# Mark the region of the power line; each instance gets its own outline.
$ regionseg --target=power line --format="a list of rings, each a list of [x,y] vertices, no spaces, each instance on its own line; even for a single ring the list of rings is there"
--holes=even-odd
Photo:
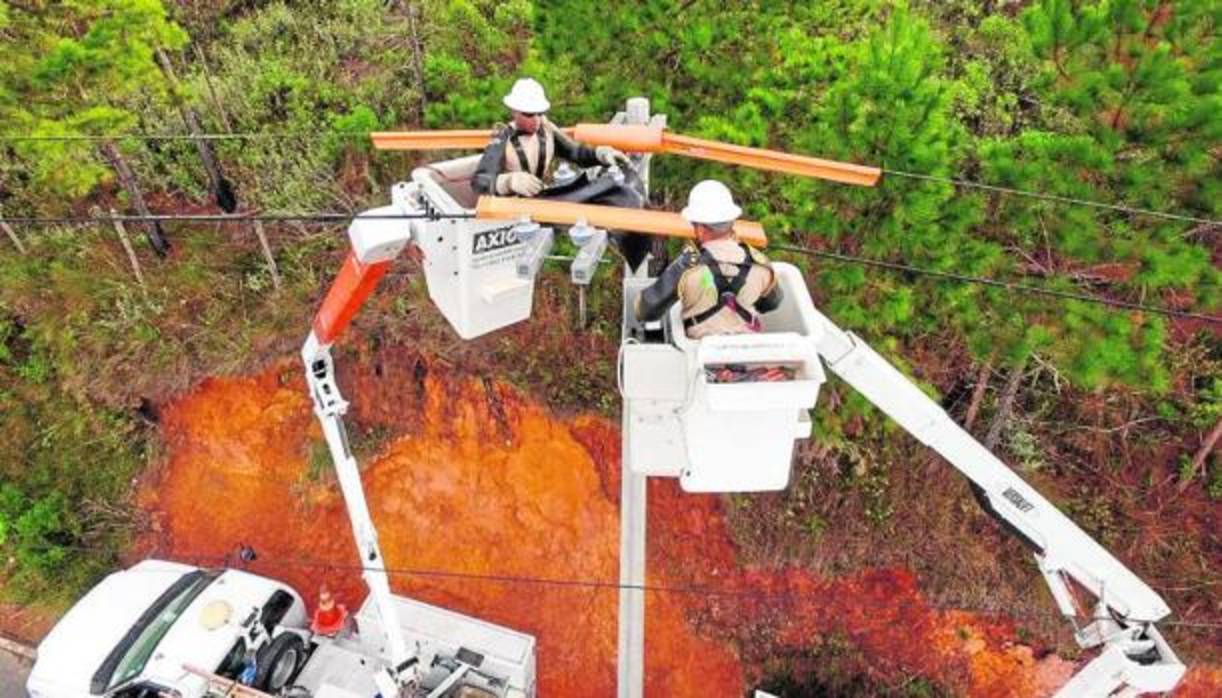
[[[190,214],[90,216],[46,217],[2,217],[0,222],[27,225],[80,225],[112,223],[116,221],[126,223],[155,222],[292,222],[346,222],[358,218],[366,220],[412,220],[471,219],[476,217],[476,213],[440,214],[436,213],[398,214],[303,213],[297,214],[242,215],[236,214]]]
[[[992,278],[946,272],[907,264],[787,245],[772,245],[772,249],[807,255],[842,263],[847,263],[999,288],[1014,292],[1082,302],[1121,309],[1147,312],[1173,318],[1198,320],[1210,324],[1222,324],[1222,317],[1108,298],[1089,294],[1051,289]],[[259,221],[264,222],[346,222],[356,218],[358,214],[323,213],[243,216],[235,215],[138,215],[34,218],[0,218],[0,222],[35,225],[103,224],[115,221],[136,223],[143,222],[206,222],[239,223]],[[478,214],[465,212],[454,214],[437,214],[433,213],[362,215],[358,217],[369,220],[415,220],[474,219]]]
[[[1043,296],[1066,300],[1071,300],[1129,310],[1141,311],[1181,319],[1191,319],[1222,326],[1222,317],[1108,298],[1089,294],[1051,289],[992,278],[975,276],[935,270],[901,263],[824,251],[803,247],[783,245],[771,245],[773,249],[811,256],[833,261],[908,273],[965,283],[969,283],[1004,289],[1012,292]]]
[[[983,183],[970,180],[887,169],[883,169],[884,174],[919,180],[950,184],[957,187],[974,188],[1003,194],[1033,198],[1057,203],[1083,206],[1135,215],[1140,215],[1177,221],[1204,224],[1210,226],[1222,226],[1222,221],[1182,214],[1133,207],[1103,202]]]
[[[123,140],[170,141],[185,141],[200,140],[211,141],[277,139],[320,139],[324,137],[369,137],[372,132],[358,131],[311,131],[307,132],[253,132],[178,134],[162,134],[146,133],[99,135],[0,135],[0,142],[97,142]],[[1202,217],[1135,207],[984,183],[965,179],[883,168],[885,175],[949,184],[957,187],[972,188],[1015,196],[1020,196],[1069,205],[1077,205],[1135,215],[1202,224],[1213,227],[1222,226],[1222,221]]]
[[[425,577],[505,584],[598,590],[635,591],[706,597],[724,597],[760,600],[802,600],[817,599],[817,594],[800,591],[767,591],[713,587],[687,582],[675,584],[627,584],[616,581],[570,577],[546,577],[504,573],[478,573],[434,568],[382,567],[352,563],[336,562],[300,557],[269,557],[256,552],[255,563],[343,572],[383,572],[389,575]],[[927,608],[940,611],[967,611],[1018,618],[1066,619],[1064,615],[1056,611],[1032,612],[951,604],[940,604],[924,599]],[[198,567],[208,563],[227,568],[234,563],[244,567],[238,554],[177,554],[170,552],[172,556],[192,560]],[[1222,623],[1170,619],[1156,620],[1128,618],[1128,622],[1215,630],[1222,629]],[[57,548],[85,552],[114,552],[97,546],[48,546],[44,549]],[[890,608],[887,603],[865,604],[877,608]],[[37,549],[44,546],[31,546],[26,549]]]

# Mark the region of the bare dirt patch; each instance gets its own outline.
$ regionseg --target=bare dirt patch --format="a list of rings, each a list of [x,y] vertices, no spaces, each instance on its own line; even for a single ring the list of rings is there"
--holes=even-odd
[[[532,633],[539,638],[540,695],[600,696],[613,694],[617,595],[611,587],[543,583],[541,579],[605,584],[617,579],[618,429],[605,419],[588,416],[558,418],[501,383],[467,378],[400,349],[380,349],[341,377],[354,404],[351,419],[358,449],[363,434],[379,434],[365,463],[365,484],[390,567],[400,569],[391,582],[401,592]],[[796,566],[743,565],[726,525],[723,498],[682,495],[671,482],[650,483],[650,584],[662,588],[648,595],[648,693],[655,695],[735,695],[760,682],[779,656],[789,672],[800,666],[800,657],[850,646],[854,665],[880,695],[918,676],[952,691],[981,695],[1047,695],[1072,672],[1073,663],[1020,641],[1013,621],[932,606],[911,570],[891,566],[826,577]],[[364,596],[341,498],[324,472],[311,472],[311,446],[320,440],[296,365],[289,362],[255,377],[211,379],[163,409],[167,458],[157,478],[145,484],[141,499],[157,520],[157,533],[142,541],[140,552],[180,558],[226,556],[241,542],[260,552],[253,570],[287,580],[310,596],[322,580],[336,588],[351,607]],[[1195,673],[1189,685],[1216,686],[1216,673]],[[452,574],[499,577],[471,579]]]

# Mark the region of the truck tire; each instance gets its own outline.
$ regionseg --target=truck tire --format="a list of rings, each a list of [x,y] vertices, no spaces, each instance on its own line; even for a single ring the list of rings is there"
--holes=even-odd
[[[256,674],[253,687],[268,693],[277,694],[290,682],[305,658],[305,644],[298,635],[288,632],[278,636],[258,651]]]

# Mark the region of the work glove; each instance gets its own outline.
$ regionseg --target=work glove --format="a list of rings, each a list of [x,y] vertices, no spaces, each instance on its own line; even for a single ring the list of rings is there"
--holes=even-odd
[[[598,161],[602,164],[608,167],[612,167],[618,165],[623,169],[630,170],[632,166],[630,159],[622,152],[610,146],[598,146],[595,150],[595,154]]]
[[[496,180],[496,189],[498,194],[515,194],[525,197],[535,197],[543,190],[543,181],[529,172],[519,171],[517,172],[499,174]]]

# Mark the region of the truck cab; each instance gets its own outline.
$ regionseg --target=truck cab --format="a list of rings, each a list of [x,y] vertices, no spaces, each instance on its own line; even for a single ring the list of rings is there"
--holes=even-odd
[[[313,698],[371,698],[381,692],[373,676],[393,661],[386,643],[388,628],[371,597],[353,617],[351,626],[334,636],[313,635],[301,595],[283,583],[238,570],[211,570],[163,560],[146,560],[107,577],[75,604],[42,642],[26,687],[31,698],[198,698],[215,695],[233,695],[234,686],[245,669],[255,666],[244,681],[265,694]],[[401,596],[391,596],[398,631],[417,652],[421,688],[440,698],[530,698],[535,695],[535,640],[532,636]]]
[[[205,695],[208,681],[183,669],[185,664],[197,665],[222,676],[236,677],[246,656],[251,626],[305,629],[307,622],[304,602],[296,592],[282,583],[237,570],[207,570],[184,564],[150,559],[105,578],[72,607],[38,647],[38,657],[26,686],[31,698],[151,698],[162,694],[192,698]]]

